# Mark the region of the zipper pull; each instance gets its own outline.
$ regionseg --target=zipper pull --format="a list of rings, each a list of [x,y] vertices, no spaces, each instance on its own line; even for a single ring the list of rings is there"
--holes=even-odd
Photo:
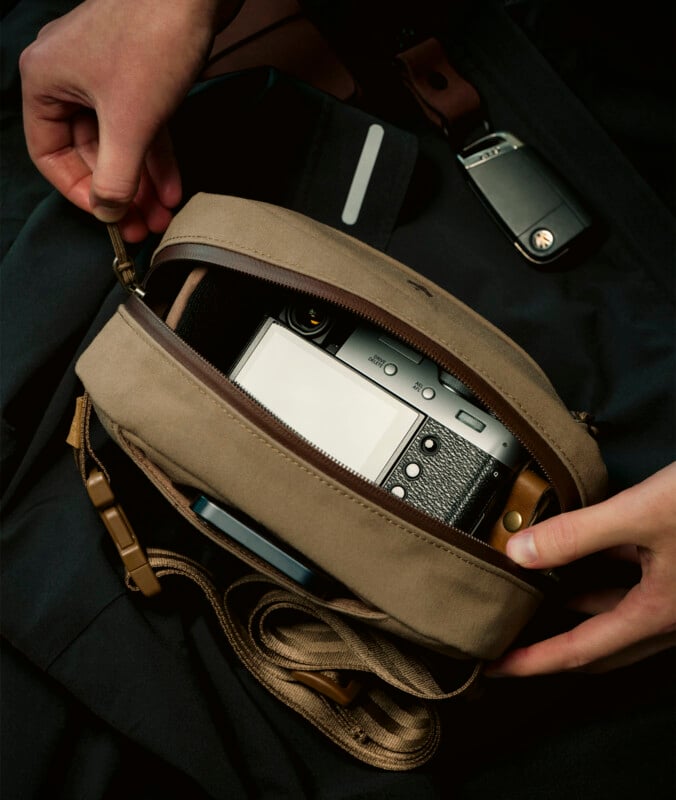
[[[133,260],[128,256],[123,239],[116,224],[106,224],[115,255],[113,262],[113,270],[119,282],[128,292],[137,294],[142,299],[146,294],[141,288],[138,282]]]

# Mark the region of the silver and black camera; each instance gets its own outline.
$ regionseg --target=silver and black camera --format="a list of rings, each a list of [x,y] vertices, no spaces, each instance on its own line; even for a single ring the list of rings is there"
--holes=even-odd
[[[433,362],[400,341],[366,325],[337,319],[317,306],[299,303],[286,308],[276,317],[266,317],[229,372],[231,379],[306,440],[352,471],[377,484],[413,506],[466,532],[479,534],[482,525],[489,525],[525,456],[520,444],[494,416],[482,409],[469,390],[453,376],[440,370]]]

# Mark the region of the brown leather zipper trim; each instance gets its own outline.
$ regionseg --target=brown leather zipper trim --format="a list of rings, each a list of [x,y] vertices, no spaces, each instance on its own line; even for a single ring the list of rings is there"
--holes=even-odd
[[[547,440],[541,436],[482,378],[432,340],[385,310],[347,291],[281,266],[218,246],[195,243],[182,243],[168,246],[155,254],[152,266],[146,278],[145,288],[151,283],[154,272],[161,265],[172,262],[193,261],[220,266],[275,284],[309,294],[344,308],[376,324],[409,343],[466,384],[497,416],[504,425],[512,432],[545,472],[556,493],[562,512],[582,506],[580,494],[568,468]]]
[[[306,442],[247,397],[232,382],[189,346],[170,328],[136,295],[131,295],[125,303],[125,309],[138,325],[174,359],[188,370],[196,378],[229,404],[256,427],[274,440],[363,498],[379,506],[396,517],[427,532],[434,537],[494,565],[542,591],[552,590],[552,582],[547,577],[522,568],[501,552],[492,548],[484,542],[422,512],[348,470]]]

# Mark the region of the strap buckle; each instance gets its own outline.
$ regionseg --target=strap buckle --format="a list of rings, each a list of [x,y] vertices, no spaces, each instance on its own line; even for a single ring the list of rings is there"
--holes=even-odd
[[[357,680],[351,679],[345,687],[324,673],[293,670],[290,674],[294,680],[323,695],[333,701],[344,707],[350,705],[361,691],[362,686]]]
[[[89,496],[110,535],[129,574],[140,591],[148,597],[158,594],[161,590],[160,583],[155,575],[126,515],[121,507],[117,503],[109,482],[105,475],[99,469],[92,469],[86,482],[86,488]]]

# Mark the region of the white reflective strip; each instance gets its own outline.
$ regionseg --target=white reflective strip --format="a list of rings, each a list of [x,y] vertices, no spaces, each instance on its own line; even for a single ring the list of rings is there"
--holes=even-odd
[[[384,135],[384,128],[377,124],[372,124],[368,130],[347,197],[341,217],[343,223],[347,225],[355,224],[359,216],[362,205],[371,177]]]

